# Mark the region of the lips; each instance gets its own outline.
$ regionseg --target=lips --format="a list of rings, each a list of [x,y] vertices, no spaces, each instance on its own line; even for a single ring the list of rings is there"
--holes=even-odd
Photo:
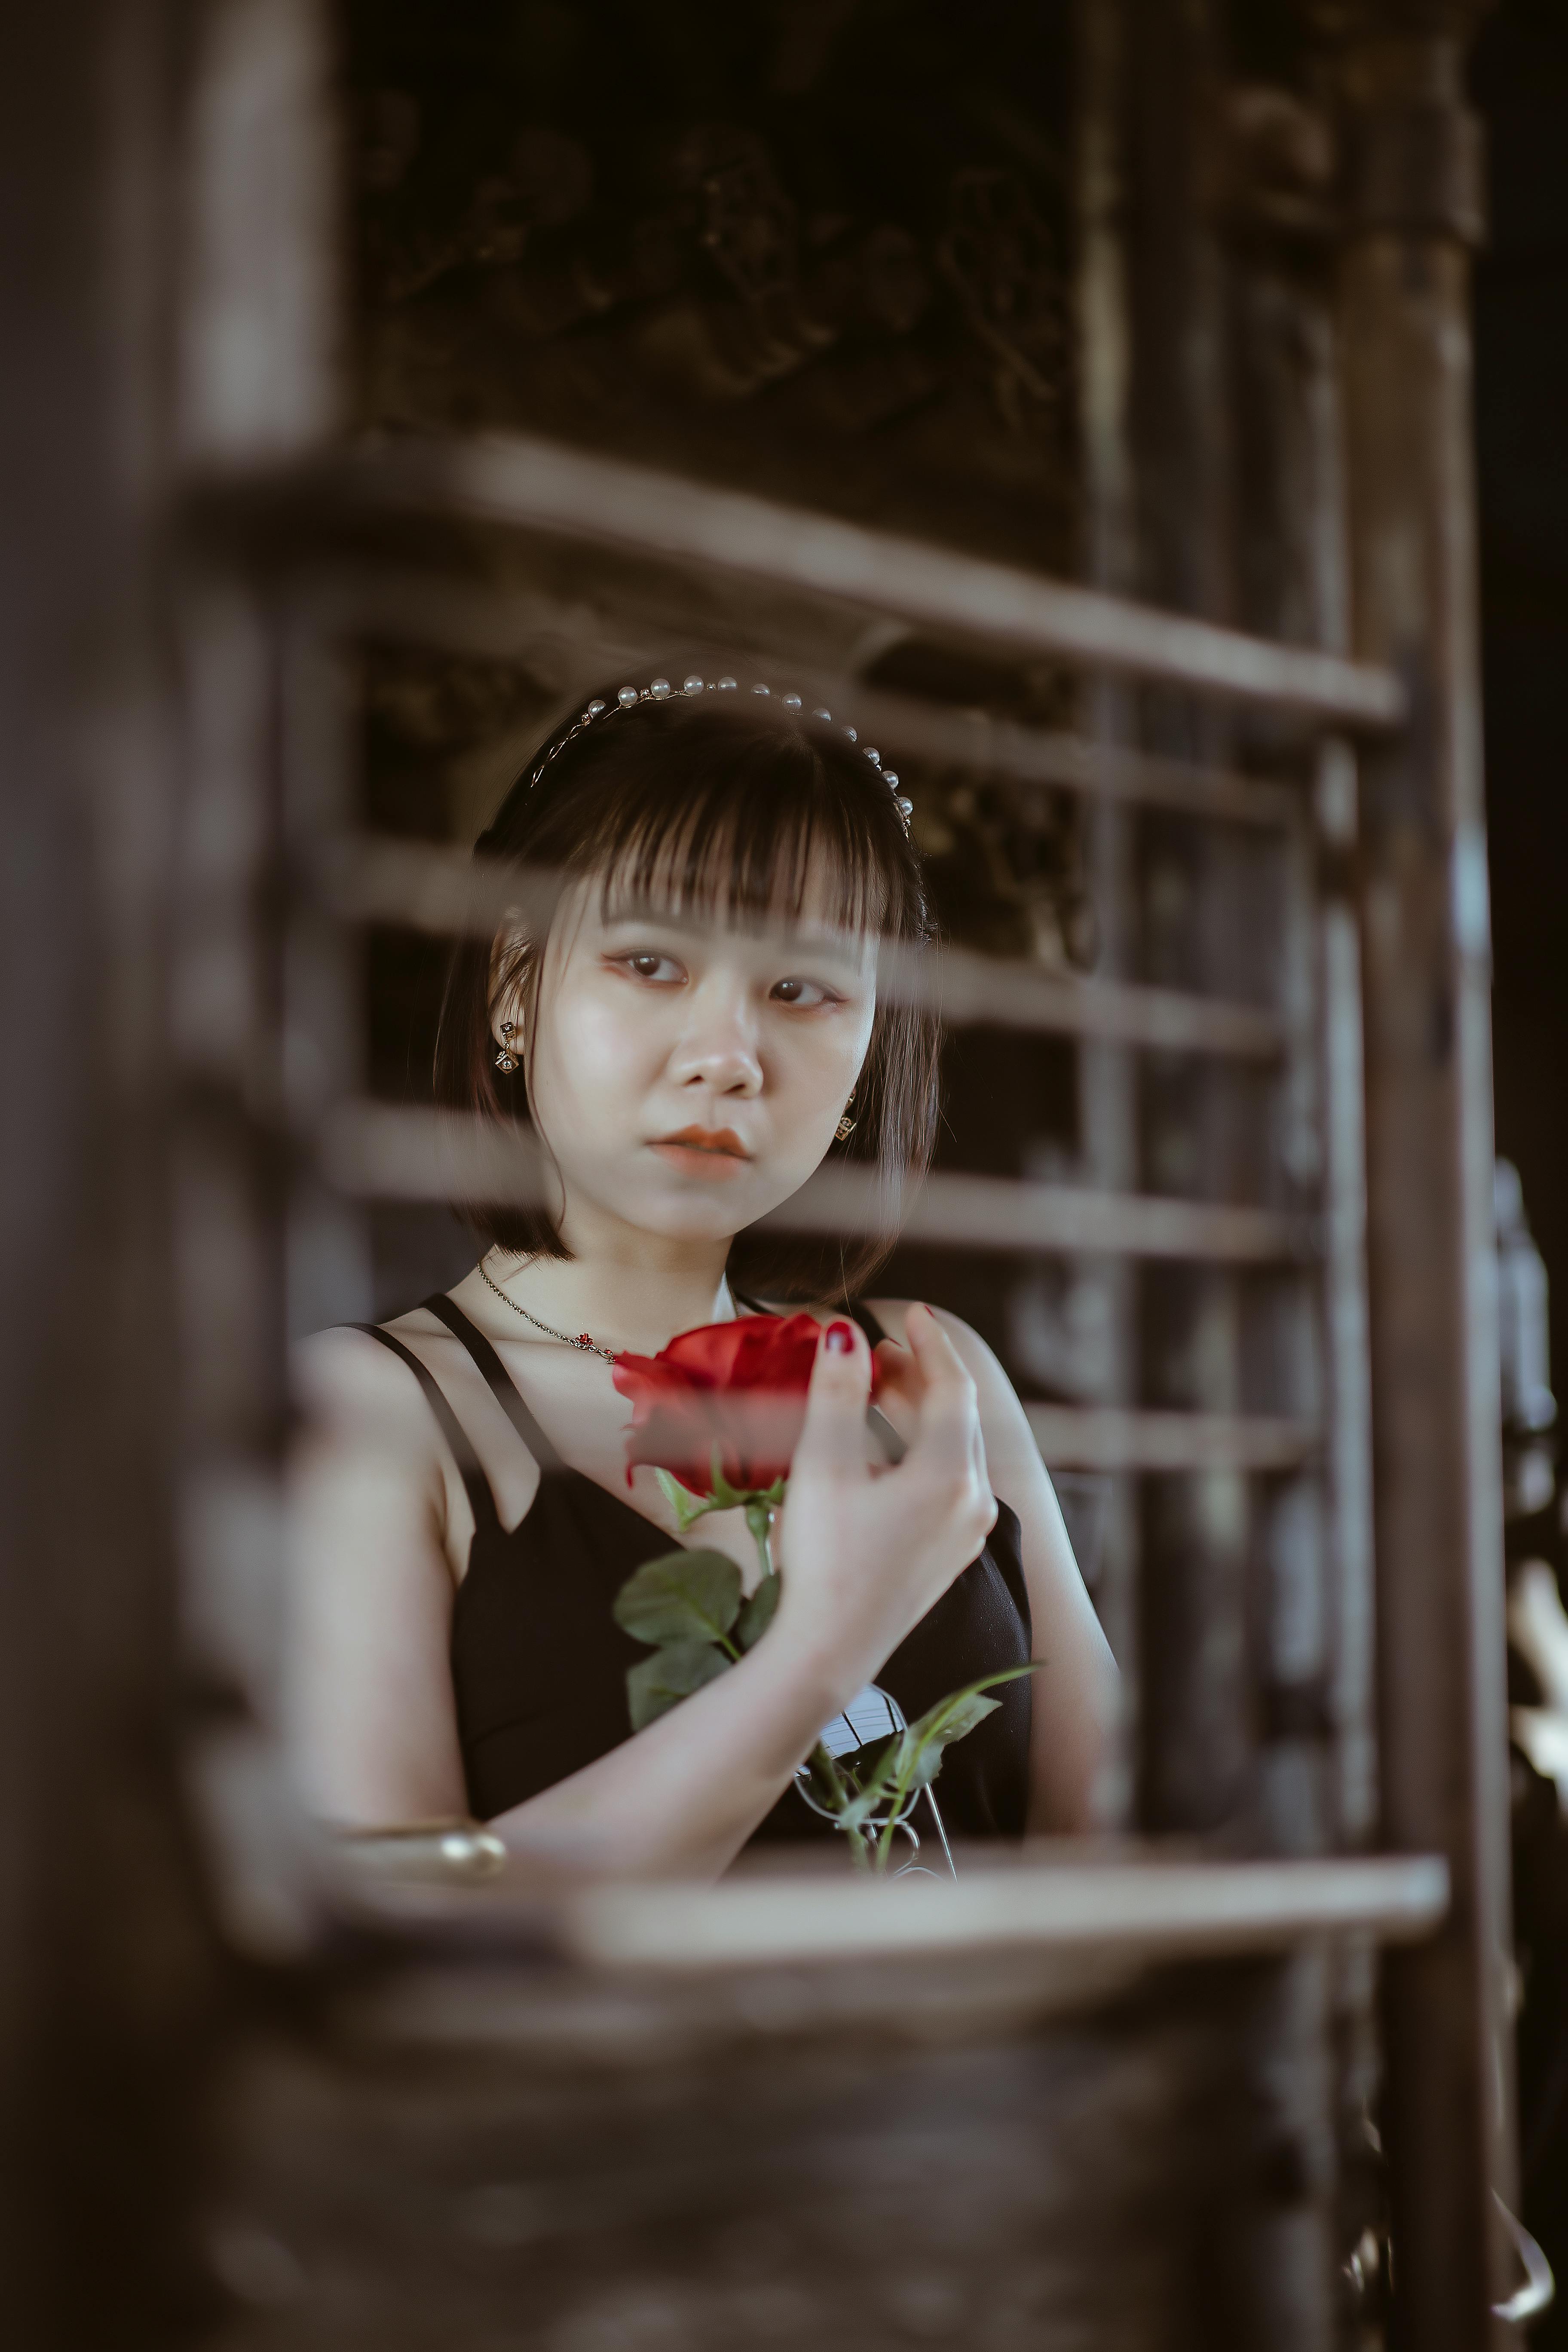
[[[723,1181],[738,1178],[751,1159],[740,1138],[731,1129],[711,1130],[694,1125],[654,1142],[650,1149],[671,1169],[689,1179],[701,1182]]]
[[[708,1130],[695,1125],[658,1139],[657,1149],[679,1148],[719,1157],[743,1160],[750,1157],[741,1139],[731,1129]]]

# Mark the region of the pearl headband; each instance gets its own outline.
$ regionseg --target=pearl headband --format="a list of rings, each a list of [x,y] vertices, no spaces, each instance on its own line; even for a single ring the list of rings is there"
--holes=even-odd
[[[556,733],[542,753],[529,778],[530,792],[537,785],[549,764],[585,730],[600,719],[647,703],[668,701],[676,691],[668,678],[658,677],[646,687],[621,686],[613,700],[595,698],[572,725]],[[905,832],[909,835],[912,803],[899,793],[898,773],[882,768],[879,750],[860,746],[862,756],[878,771],[891,793]],[[726,675],[712,682],[694,673],[685,677],[679,692],[690,699],[705,693],[724,693],[739,691],[736,678]],[[803,707],[801,695],[791,692],[777,697],[784,709],[798,712]],[[831,712],[818,708],[810,714],[820,724],[832,725]],[[838,730],[851,745],[858,744],[856,728],[846,725]],[[773,688],[760,682],[750,689],[754,695],[772,698]]]

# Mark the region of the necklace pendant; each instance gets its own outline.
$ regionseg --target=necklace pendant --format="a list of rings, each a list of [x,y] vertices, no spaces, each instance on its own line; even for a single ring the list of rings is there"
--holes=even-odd
[[[595,1344],[587,1333],[579,1333],[576,1343],[579,1347],[596,1351]]]

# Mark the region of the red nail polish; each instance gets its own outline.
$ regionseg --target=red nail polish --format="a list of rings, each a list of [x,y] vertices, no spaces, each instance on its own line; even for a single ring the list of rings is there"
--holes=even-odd
[[[854,1345],[853,1325],[845,1320],[837,1320],[829,1326],[825,1336],[824,1345],[828,1351],[840,1353],[852,1351]]]

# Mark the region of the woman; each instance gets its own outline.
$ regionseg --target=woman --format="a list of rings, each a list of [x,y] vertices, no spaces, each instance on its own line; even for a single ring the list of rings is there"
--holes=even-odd
[[[521,920],[454,955],[437,1071],[444,1100],[537,1129],[554,1193],[545,1210],[473,1212],[487,1254],[456,1289],[377,1331],[334,1330],[309,1343],[293,1640],[294,1720],[312,1807],[334,1822],[368,1827],[477,1812],[521,1855],[584,1872],[717,1875],[750,1839],[832,1835],[791,1786],[817,1730],[875,1679],[913,1716],[952,1687],[1035,1655],[1040,1671],[1004,1687],[999,1712],[949,1753],[940,1789],[950,1830],[972,1837],[1085,1826],[1114,1702],[1114,1673],[1022,1409],[990,1349],[962,1322],[908,1301],[854,1297],[881,1250],[840,1255],[830,1282],[802,1244],[752,1229],[800,1187],[853,1126],[886,1171],[926,1164],[935,1122],[935,1038],[929,1017],[877,995],[877,938],[922,941],[928,923],[904,802],[853,731],[767,688],[697,676],[597,696],[543,746],[477,848],[487,865],[553,871],[564,887],[535,937]],[[629,1738],[624,1671],[646,1652],[615,1627],[610,1603],[639,1562],[673,1549],[677,1526],[651,1469],[625,1472],[627,1407],[611,1380],[615,1353],[654,1354],[681,1330],[826,1295],[806,1415],[778,1537],[784,1596],[772,1629],[735,1668]],[[752,1583],[756,1555],[739,1511],[704,1517],[694,1541],[730,1552]],[[875,1344],[880,1408],[908,1447],[891,1466],[867,1430]]]

